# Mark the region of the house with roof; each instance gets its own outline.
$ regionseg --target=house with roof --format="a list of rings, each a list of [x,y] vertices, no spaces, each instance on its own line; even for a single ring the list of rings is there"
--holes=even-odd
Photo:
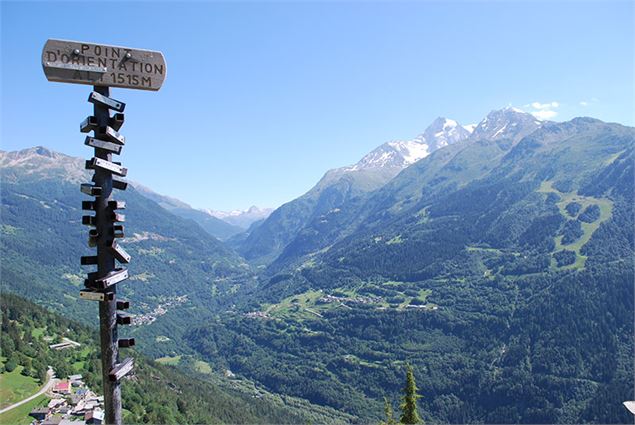
[[[59,381],[55,386],[53,390],[54,392],[67,395],[71,393],[70,389],[70,385],[69,381]]]
[[[96,409],[89,411],[88,411],[85,415],[84,419],[86,423],[86,424],[101,425],[104,419],[104,411]]]
[[[100,403],[98,401],[94,400],[89,400],[85,402],[84,410],[89,411],[99,407]]]
[[[71,375],[67,378],[70,380],[71,384],[71,386],[75,387],[79,387],[84,385],[84,383],[82,380],[82,376],[81,374],[77,374],[75,375]]]
[[[54,398],[49,401],[48,406],[49,409],[53,409],[64,405],[65,403],[66,405],[66,400],[62,398]]]
[[[78,405],[78,404],[83,398],[83,397],[77,394],[72,394],[71,397],[70,402],[71,400],[71,405],[74,406]]]
[[[83,399],[74,405],[74,406],[71,412],[72,414],[77,415],[83,415],[86,410],[85,406],[85,402]]]
[[[45,420],[49,413],[49,409],[44,407],[40,407],[42,408],[37,408],[32,410],[28,415],[32,417],[36,420],[41,421]]]
[[[40,424],[42,425],[59,425],[62,420],[62,418],[60,417],[52,417],[48,419],[47,419]]]

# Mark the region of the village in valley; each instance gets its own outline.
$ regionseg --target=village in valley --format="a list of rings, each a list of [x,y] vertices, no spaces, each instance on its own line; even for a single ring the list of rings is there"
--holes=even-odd
[[[83,367],[77,367],[88,361],[91,351],[90,347],[85,344],[85,336],[77,335],[72,339],[55,331],[47,336],[45,328],[25,329],[25,333],[38,335],[43,344],[39,345],[39,350],[54,354],[63,359],[70,368],[63,368],[50,362],[48,368],[40,383],[30,375],[24,373],[25,367],[21,365],[6,368],[1,376],[5,386],[15,393],[11,399],[11,393],[5,391],[2,395],[3,407],[0,411],[0,423],[15,423],[37,425],[63,425],[102,424],[105,418],[104,397],[96,392],[96,388],[91,387],[95,383],[86,375],[82,375]],[[33,339],[25,345],[34,347]],[[63,332],[70,336],[68,328]],[[32,393],[37,387],[41,387],[36,393]],[[15,395],[22,394],[25,399]],[[36,361],[29,358],[31,363]]]
[[[6,390],[0,392],[0,423],[43,425],[58,425],[101,424],[105,419],[105,409],[104,398],[101,394],[102,387],[97,388],[94,375],[99,357],[87,336],[69,327],[50,324],[19,323],[14,320],[8,320],[7,326],[14,327],[5,332],[23,341],[23,351],[31,354],[15,354],[6,350],[0,358],[0,383]],[[187,302],[187,296],[161,297],[155,307],[144,303],[140,307],[141,313],[131,316],[133,326],[147,326],[163,315],[170,309]],[[43,372],[42,376],[36,377],[35,365],[40,359],[49,370]],[[64,363],[66,367],[49,361],[52,357]],[[5,368],[8,362],[14,366]],[[123,379],[134,378],[134,374]]]
[[[67,379],[61,379],[53,378],[53,384],[46,394],[51,398],[48,405],[33,409],[28,415],[33,418],[32,425],[70,425],[93,424],[101,424],[104,419],[104,413],[103,406],[104,398],[95,394],[91,389],[86,386],[80,374],[67,376]]]
[[[383,293],[390,292],[390,295],[377,295],[373,293],[377,288],[376,284],[367,283],[354,290],[343,291],[337,288],[331,294],[321,289],[308,291],[288,297],[276,304],[269,304],[263,305],[261,310],[247,312],[242,315],[247,318],[264,320],[271,319],[324,319],[324,313],[336,309],[370,308],[380,310],[392,309],[396,311],[417,310],[424,312],[433,312],[439,309],[438,305],[428,302],[427,298],[431,291],[426,289],[404,289],[403,282],[388,282],[384,284],[390,289],[382,288]]]

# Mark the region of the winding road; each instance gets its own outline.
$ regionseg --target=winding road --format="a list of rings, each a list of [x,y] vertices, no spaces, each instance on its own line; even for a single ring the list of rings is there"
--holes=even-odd
[[[49,368],[47,372],[47,381],[44,385],[38,392],[31,396],[11,405],[0,410],[0,414],[4,413],[15,408],[36,398],[43,394],[51,388],[55,382],[54,378],[53,380],[54,372],[52,368]]]

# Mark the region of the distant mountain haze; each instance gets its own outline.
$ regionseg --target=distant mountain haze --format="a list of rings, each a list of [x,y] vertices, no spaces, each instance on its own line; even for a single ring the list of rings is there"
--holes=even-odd
[[[220,219],[228,223],[239,227],[244,230],[247,230],[253,223],[267,218],[274,209],[272,208],[260,208],[254,205],[245,210],[219,211],[208,209],[204,209],[203,211],[212,216]]]
[[[265,219],[274,210],[270,208],[260,208],[256,206],[252,206],[246,210],[235,210],[227,212],[208,209],[197,209],[193,208],[188,204],[172,197],[161,195],[146,187],[138,183],[133,183],[136,189],[145,196],[155,201],[164,208],[181,217],[194,220],[205,230],[210,234],[221,240],[226,240],[233,236],[245,231],[255,222]]]
[[[146,197],[156,202],[162,207],[176,215],[186,219],[192,220],[202,227],[209,234],[221,240],[225,240],[244,231],[243,228],[233,225],[209,214],[205,211],[192,208],[190,205],[175,198],[161,195],[146,187],[137,183],[132,183],[137,190]]]

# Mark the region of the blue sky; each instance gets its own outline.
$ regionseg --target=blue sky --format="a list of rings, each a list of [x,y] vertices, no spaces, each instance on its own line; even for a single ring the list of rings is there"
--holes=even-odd
[[[634,126],[634,2],[423,2],[106,2],[1,2],[2,150],[15,150],[40,144],[73,156],[90,157],[77,124],[93,111],[87,100],[90,86],[46,82],[40,63],[41,48],[49,37],[162,50],[168,65],[167,79],[160,92],[112,89],[112,96],[127,103],[125,125],[121,130],[127,139],[122,159],[131,179],[198,207],[226,209],[280,205],[306,192],[328,169],[351,164],[384,141],[416,137],[436,116],[445,116],[466,124],[479,122],[490,110],[512,105],[558,121],[584,115]]]

